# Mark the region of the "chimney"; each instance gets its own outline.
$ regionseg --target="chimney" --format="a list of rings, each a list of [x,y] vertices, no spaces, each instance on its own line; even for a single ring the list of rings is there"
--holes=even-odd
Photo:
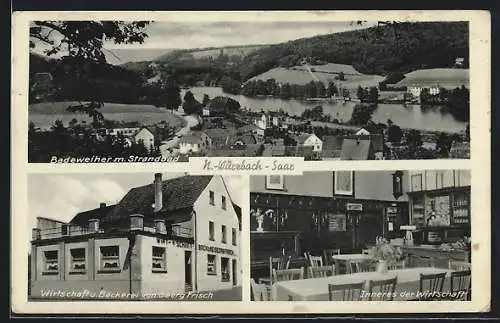
[[[102,202],[101,202],[99,206],[101,208],[105,208],[106,207],[106,203]]]
[[[33,228],[32,231],[32,240],[37,240],[41,239],[41,229],[37,228]]]
[[[130,231],[138,230],[142,230],[144,229],[143,220],[144,216],[140,214],[131,214],[130,217]]]
[[[160,211],[163,207],[162,202],[162,174],[160,173],[155,173],[154,184],[155,194],[154,211],[155,213]]]
[[[161,219],[157,218],[154,221],[155,225],[155,229],[156,233],[167,233],[166,228],[165,221]]]
[[[88,220],[89,226],[89,230],[92,232],[98,232],[99,230],[99,219],[90,219]]]

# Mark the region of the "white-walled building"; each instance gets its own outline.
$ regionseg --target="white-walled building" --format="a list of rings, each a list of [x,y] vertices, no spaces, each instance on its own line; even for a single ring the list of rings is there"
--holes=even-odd
[[[321,139],[314,134],[303,134],[297,137],[297,144],[306,147],[312,147],[313,151],[316,152],[321,152],[323,143]]]
[[[134,141],[137,143],[142,143],[148,151],[152,151],[155,146],[155,136],[148,128],[144,127],[138,131],[134,136]]]
[[[118,204],[110,206],[102,205],[96,209],[77,214],[69,223],[65,223],[48,219],[39,219],[39,226],[34,229],[31,251],[31,298],[82,299],[124,299],[128,300],[159,299],[181,300],[174,295],[186,295],[190,292],[213,292],[238,289],[241,285],[240,243],[241,221],[240,209],[231,200],[226,184],[221,176],[184,176],[163,181],[160,174],[155,174],[154,183],[131,189]]]

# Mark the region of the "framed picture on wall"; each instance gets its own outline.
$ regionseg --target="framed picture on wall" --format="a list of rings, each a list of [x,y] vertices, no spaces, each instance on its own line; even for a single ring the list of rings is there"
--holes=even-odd
[[[266,177],[266,189],[271,190],[285,190],[284,179],[284,175],[269,175],[267,176]]]
[[[334,193],[337,195],[353,195],[353,172],[351,171],[336,171],[334,174]]]

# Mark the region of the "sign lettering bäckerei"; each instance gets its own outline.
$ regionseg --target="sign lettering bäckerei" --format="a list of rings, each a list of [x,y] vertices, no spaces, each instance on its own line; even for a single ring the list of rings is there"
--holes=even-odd
[[[205,245],[199,244],[198,246],[199,250],[223,254],[234,255],[234,251],[232,250],[223,248],[207,246]]]

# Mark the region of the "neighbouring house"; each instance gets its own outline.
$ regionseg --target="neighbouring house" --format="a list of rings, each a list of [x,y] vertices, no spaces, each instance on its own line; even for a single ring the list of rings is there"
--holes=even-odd
[[[117,128],[119,127],[115,128],[110,128],[106,129],[106,135],[111,136],[116,136],[121,135],[125,137],[129,137],[132,136],[142,129],[139,127],[125,127]]]
[[[370,132],[364,128],[362,128],[358,130],[355,134],[355,135],[359,136],[366,135],[370,135]]]
[[[253,124],[247,124],[239,128],[237,128],[237,133],[240,134],[248,134],[246,133],[254,134],[261,138],[265,136],[264,135],[265,130],[258,127],[257,125]]]
[[[339,136],[328,135],[323,137],[323,148],[321,152],[321,159],[324,160],[340,160],[341,153],[342,149],[343,137]]]
[[[374,153],[372,148],[370,139],[358,137],[359,138],[344,138],[342,145],[340,159],[343,160],[368,160],[375,159]]]
[[[94,300],[98,299],[133,300],[146,300],[148,294],[158,295],[157,301],[163,295],[192,292],[225,292],[241,287],[240,245],[241,241],[241,209],[235,207],[222,176],[184,176],[162,181],[162,174],[155,174],[153,183],[130,189],[117,205],[109,206],[102,205],[96,209],[79,213],[68,223],[39,217],[37,227],[32,230],[30,273],[30,285],[31,297],[38,299],[63,299]],[[56,291],[76,291],[74,296]],[[114,296],[102,295],[109,292]]]
[[[261,148],[261,144],[252,144],[254,145],[249,145],[242,147],[223,147],[216,149],[210,151],[207,155],[209,157],[255,157],[259,155],[259,151]]]
[[[236,135],[235,131],[227,129],[213,128],[211,129],[206,129],[202,131],[210,138],[212,151],[214,149],[230,146],[236,136]]]
[[[159,140],[155,142],[155,133],[158,133],[155,129],[147,127],[143,127],[133,136],[135,143],[140,144],[142,143],[147,150],[151,152],[154,148],[156,142],[160,142]]]
[[[373,134],[371,135],[361,135],[339,136],[325,136],[323,139],[323,148],[321,155],[322,160],[380,160],[384,159],[384,147],[385,147],[383,134]]]
[[[256,144],[258,143],[258,140],[255,135],[254,135],[250,133],[246,133],[237,137],[236,138],[233,142],[233,145],[236,146],[244,146]]]
[[[268,129],[273,127],[280,128],[284,128],[285,122],[285,117],[282,113],[278,112],[271,111],[265,112],[263,111],[258,118],[254,120],[254,124],[258,127],[263,130]]]
[[[179,150],[180,154],[184,154],[197,153],[204,154],[211,149],[212,143],[211,145],[211,140],[205,133],[200,131],[196,131],[191,134],[181,137],[179,141]]]
[[[302,134],[295,138],[295,139],[298,145],[306,147],[312,147],[313,152],[321,152],[323,143],[321,139],[314,134]]]

